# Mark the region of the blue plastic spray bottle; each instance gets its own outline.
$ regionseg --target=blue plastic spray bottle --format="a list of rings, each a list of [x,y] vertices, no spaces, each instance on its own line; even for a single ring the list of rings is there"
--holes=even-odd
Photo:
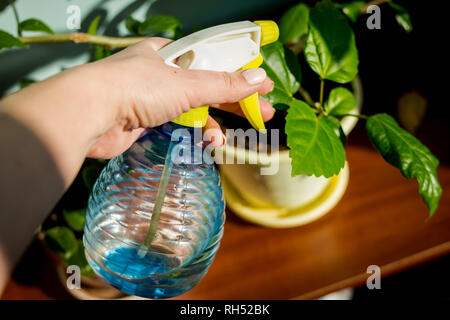
[[[96,182],[89,199],[83,240],[88,261],[98,275],[113,286],[126,293],[151,298],[166,298],[182,294],[197,284],[207,271],[217,251],[223,232],[225,202],[219,175],[210,154],[201,151],[201,128],[205,125],[208,114],[208,106],[202,106],[185,113],[176,119],[159,127],[151,128],[123,154],[111,160]],[[278,37],[278,26],[272,21],[244,21],[216,26],[202,30],[171,43],[158,52],[167,64],[180,68],[231,72],[241,69],[258,67],[263,61],[259,51],[260,46],[276,41]],[[256,93],[239,102],[249,122],[258,130],[265,130],[259,107],[258,93]]]

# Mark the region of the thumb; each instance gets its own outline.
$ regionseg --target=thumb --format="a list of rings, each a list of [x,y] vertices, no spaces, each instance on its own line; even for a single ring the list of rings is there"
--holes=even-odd
[[[259,68],[248,69],[231,73],[225,72],[206,71],[200,70],[182,70],[180,80],[182,81],[181,86],[185,89],[185,93],[189,101],[190,107],[197,107],[203,105],[230,103],[236,102],[245,98],[258,91],[266,78],[266,73],[264,69]]]

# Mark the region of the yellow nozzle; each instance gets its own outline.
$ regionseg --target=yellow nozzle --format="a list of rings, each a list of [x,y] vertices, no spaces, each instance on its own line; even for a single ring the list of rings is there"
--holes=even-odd
[[[255,93],[239,102],[241,108],[244,114],[252,126],[259,131],[265,133],[266,131],[260,109],[258,93]],[[178,124],[191,127],[204,127],[208,116],[208,110],[209,106],[205,105],[191,110],[183,114],[174,120],[172,121]],[[279,32],[277,24],[273,21],[265,20],[255,21],[253,23],[261,27],[261,32],[260,47],[278,40]],[[260,53],[257,58],[241,68],[241,70],[260,67],[264,59]]]
[[[279,34],[279,30],[277,25],[274,21],[268,20],[262,20],[258,21],[254,21],[253,23],[261,27],[261,33],[260,46],[263,46],[269,44],[278,40]]]
[[[265,125],[261,114],[259,100],[259,96],[257,92],[240,101],[239,102],[241,108],[245,116],[251,125],[261,133],[266,133]]]
[[[264,122],[261,114],[259,100],[259,96],[257,92],[239,101],[239,103],[241,108],[245,116],[251,125],[260,132],[265,133],[266,131]],[[259,67],[262,63],[263,59],[260,53],[257,58],[241,68],[242,70]]]
[[[255,93],[250,96],[244,99],[239,102],[241,108],[244,114],[252,126],[260,132],[265,133],[266,131],[264,122],[261,114],[259,101],[259,97],[258,93]],[[261,33],[260,46],[265,46],[263,45],[269,44],[278,40],[279,34],[279,30],[277,24],[273,21],[253,21],[257,25],[261,27]],[[260,66],[263,62],[263,58],[260,53],[257,58],[241,68],[242,70],[252,68],[256,68]]]
[[[175,119],[171,121],[173,122],[184,126],[193,127],[203,127],[206,125],[206,121],[208,116],[208,111],[209,107],[208,105],[204,105],[190,110],[189,111],[182,114],[178,117]]]

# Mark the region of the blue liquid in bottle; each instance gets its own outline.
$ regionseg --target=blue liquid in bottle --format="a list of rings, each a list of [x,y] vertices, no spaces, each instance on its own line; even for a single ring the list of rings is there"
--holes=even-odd
[[[196,285],[203,277],[213,260],[219,245],[223,230],[225,204],[219,175],[209,155],[205,154],[196,144],[194,131],[202,129],[181,126],[174,123],[168,123],[149,130],[123,154],[111,160],[98,179],[90,197],[86,217],[84,240],[88,261],[98,275],[109,283],[123,292],[149,298],[167,298],[182,294]],[[148,246],[148,239],[149,228],[164,168],[169,171],[165,193],[155,235]]]

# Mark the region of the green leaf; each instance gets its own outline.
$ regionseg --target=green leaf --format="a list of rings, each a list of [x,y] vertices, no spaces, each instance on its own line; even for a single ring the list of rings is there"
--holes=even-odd
[[[310,13],[309,30],[306,41],[305,52],[305,57],[309,65],[322,79],[326,79],[341,83],[346,83],[352,81],[358,73],[358,54],[355,42],[354,34],[347,20],[337,8],[329,1],[325,0],[317,3]]]
[[[347,89],[343,87],[337,87],[330,91],[328,100],[324,104],[325,109],[328,113],[328,114],[337,116],[346,114],[353,110],[356,105],[356,101],[354,96],[352,92]]]
[[[20,84],[20,88],[22,89],[27,87],[32,84],[36,82],[36,81],[32,79],[25,78],[21,80],[19,84]]]
[[[299,41],[302,36],[306,34],[308,29],[309,8],[306,4],[301,3],[294,6],[287,10],[280,20],[279,26],[280,34],[279,38],[281,42],[286,43],[294,43]]]
[[[409,13],[407,9],[399,5],[392,2],[388,2],[389,6],[394,9],[397,13],[395,16],[395,18],[398,24],[407,32],[411,32],[413,28],[412,25]]]
[[[298,100],[293,100],[290,104],[286,118],[286,125],[285,130],[287,134],[287,144],[290,149],[289,155],[292,160],[292,176],[303,174],[310,175],[330,177],[339,173],[344,166],[345,162],[345,150],[338,136],[335,131],[335,125],[329,117],[322,116],[318,118],[309,105],[302,101]]]
[[[84,245],[82,240],[78,240],[77,245],[77,249],[75,253],[69,258],[64,261],[67,266],[72,265],[77,265],[80,269],[81,275],[83,276],[90,277],[94,275],[94,271],[93,270],[90,266],[86,258],[85,253]]]
[[[176,27],[175,29],[167,33],[167,35],[170,39],[175,40],[179,39],[183,37],[184,37],[184,33],[181,29],[180,27]]]
[[[406,32],[410,33],[412,30],[413,29],[411,21],[410,16],[408,13],[404,13],[402,14],[396,14],[395,17],[397,22]]]
[[[128,31],[133,34],[138,35],[139,35],[139,25],[142,23],[131,16],[128,16],[125,21],[125,25]]]
[[[273,90],[265,95],[261,96],[261,98],[270,103],[277,110],[285,110],[294,98],[292,96],[288,96],[283,90],[278,87],[274,86]]]
[[[6,48],[18,47],[27,48],[28,46],[17,38],[10,34],[4,31],[0,30],[0,50]]]
[[[9,6],[11,2],[15,2],[15,0],[0,0],[0,12],[4,10],[5,8]]]
[[[139,34],[144,35],[153,35],[157,34],[166,33],[174,35],[175,33],[175,29],[181,25],[181,21],[176,18],[172,16],[164,15],[154,15],[149,18],[143,22],[139,24],[138,30]]]
[[[99,45],[94,45],[89,49],[91,49],[93,53],[92,56],[93,61],[97,61],[105,58],[111,55],[111,50]]]
[[[431,217],[435,211],[442,193],[442,189],[439,183],[437,175],[438,159],[416,138],[401,128],[393,118],[386,114],[377,114],[368,118],[366,129],[370,139],[374,145],[388,163],[400,169],[401,172],[407,179],[416,178],[419,186],[419,191],[428,207]]]
[[[336,117],[332,116],[324,116],[330,127],[332,127],[335,133],[340,140],[343,146],[345,147],[347,138],[343,129],[341,125],[341,122]]]
[[[278,110],[285,110],[290,107],[289,106],[288,104],[278,103],[272,106],[275,108],[273,109]],[[263,99],[265,98],[263,97],[262,97]]]
[[[299,83],[300,84],[301,84],[302,78],[302,72],[299,60],[298,58],[292,50],[285,46],[284,47],[285,59],[289,69]]]
[[[90,24],[88,28],[88,29],[87,33],[91,35],[96,35],[98,27],[101,17],[101,15],[99,15],[93,19]]]
[[[82,177],[85,184],[87,188],[91,191],[95,183],[101,172],[103,166],[95,164],[91,164],[82,169]]]
[[[95,60],[97,61],[110,56],[111,54],[111,50],[101,47],[97,47],[99,48],[96,48],[94,55]]]
[[[54,34],[54,31],[47,25],[42,21],[37,19],[31,18],[30,18],[19,23],[18,27],[19,31],[30,31],[41,32],[49,34]]]
[[[261,53],[263,57],[264,61],[262,65],[268,75],[274,83],[274,87],[273,91],[264,96],[264,99],[271,103],[272,105],[281,104],[288,104],[292,101],[294,93],[299,89],[300,85],[296,78],[289,68],[285,56],[285,49],[281,42],[277,41],[261,48]]]
[[[342,9],[342,11],[351,21],[355,23],[356,22],[358,17],[361,14],[363,7],[367,4],[363,1],[353,1],[355,2],[351,2],[337,5],[337,7]]]
[[[73,210],[69,210],[69,211],[64,210],[63,213],[64,218],[69,226],[76,231],[83,231],[85,220],[86,208],[82,208],[82,209]]]
[[[45,232],[44,242],[46,243],[48,248],[59,255],[64,259],[69,259],[78,249],[78,244],[75,235],[72,230],[64,226],[60,226],[49,229]]]

